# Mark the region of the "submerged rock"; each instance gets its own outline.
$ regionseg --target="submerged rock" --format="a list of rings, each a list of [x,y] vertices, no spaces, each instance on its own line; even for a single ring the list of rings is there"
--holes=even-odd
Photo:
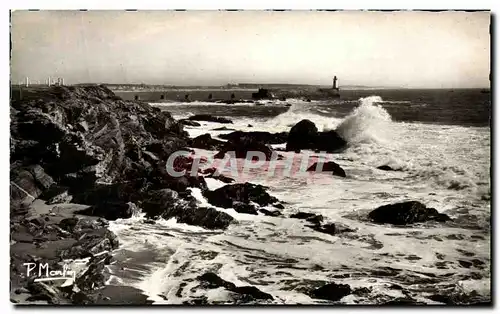
[[[323,299],[333,301],[339,301],[344,297],[352,293],[352,291],[349,285],[345,284],[337,284],[333,282],[316,289],[311,292],[311,297],[319,299]]]
[[[388,165],[382,165],[378,167],[377,168],[377,169],[387,171],[401,171],[398,169],[396,169]]]
[[[328,224],[321,225],[317,224],[310,226],[309,227],[319,232],[320,232],[332,235],[336,235],[347,232],[354,232],[354,230],[344,225],[337,223],[326,223]]]
[[[290,218],[303,219],[314,224],[320,224],[323,220],[325,218],[321,215],[319,215],[311,213],[303,212],[299,212],[291,215]]]
[[[201,124],[193,120],[183,119],[181,119],[180,121],[179,119],[179,123],[183,124],[183,125],[196,127],[201,126]]]
[[[200,114],[189,117],[187,120],[193,121],[191,120],[200,121],[204,121],[220,123],[225,124],[232,124],[233,122],[229,119],[222,117],[218,117],[207,114]]]
[[[428,208],[422,203],[415,201],[409,201],[400,203],[385,205],[377,208],[369,213],[368,217],[373,221],[377,223],[387,223],[397,225],[403,225],[433,220],[442,222],[452,220],[447,214],[440,214],[435,208]]]
[[[232,141],[236,141],[242,138],[251,138],[252,140],[266,144],[279,144],[286,143],[288,136],[287,132],[274,133],[259,131],[246,132],[242,131],[237,131],[227,134],[223,134],[219,135],[220,138]]]
[[[434,294],[429,296],[428,298],[433,301],[443,303],[447,305],[453,305],[484,306],[491,306],[492,302],[491,297],[478,294],[474,289],[472,292],[468,293],[458,292],[444,293]]]
[[[277,210],[273,210],[273,211],[265,209],[266,208],[262,208],[258,210],[266,216],[277,217],[283,216],[281,212]]]
[[[221,126],[223,127],[220,127],[212,129],[212,130],[217,131],[233,131],[236,129],[228,128],[225,126]]]
[[[202,275],[197,278],[202,284],[203,287],[207,289],[213,289],[222,287],[230,291],[235,293],[244,295],[252,299],[265,300],[273,300],[272,295],[264,292],[253,286],[243,286],[237,287],[235,284],[225,280],[220,277],[214,273],[209,272]]]
[[[213,191],[208,190],[203,193],[211,205],[226,208],[232,208],[235,202],[247,204],[253,202],[261,206],[266,206],[278,203],[278,199],[268,194],[264,186],[252,184],[247,182],[248,183],[240,183],[224,186]]]
[[[330,162],[320,163],[315,163],[308,168],[307,171],[314,171],[318,172],[320,171],[325,172],[329,172],[330,171],[335,175],[343,177],[347,177],[345,171],[338,164],[332,161],[328,161]],[[319,166],[322,166],[321,170],[317,168],[321,167]]]

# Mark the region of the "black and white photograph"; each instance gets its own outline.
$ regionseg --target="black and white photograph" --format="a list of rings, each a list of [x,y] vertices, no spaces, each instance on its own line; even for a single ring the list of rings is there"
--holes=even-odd
[[[492,11],[484,10],[153,10],[10,10],[10,86],[9,143],[10,303],[15,306],[112,305],[150,306],[157,305],[209,306],[220,305],[253,306],[434,306],[447,307],[492,306],[492,88]]]

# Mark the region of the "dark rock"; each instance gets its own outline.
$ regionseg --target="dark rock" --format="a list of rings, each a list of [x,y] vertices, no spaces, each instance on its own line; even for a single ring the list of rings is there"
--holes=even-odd
[[[113,183],[148,176],[152,165],[141,157],[141,147],[148,147],[149,143],[162,143],[161,155],[147,148],[160,159],[186,146],[187,134],[177,122],[168,113],[152,107],[145,103],[120,100],[108,89],[102,86],[57,86],[52,88],[29,91],[22,99],[13,99],[11,103],[12,109],[11,138],[15,152],[14,156],[15,160],[25,164],[38,165],[59,184],[81,191],[91,188],[98,181]],[[16,154],[20,145],[29,150],[30,154]]]
[[[328,223],[330,224],[320,225],[314,225],[310,227],[314,229],[315,230],[324,233],[332,235],[335,235],[336,233],[336,227],[334,223]]]
[[[284,209],[285,208],[283,204],[279,203],[275,203],[277,204],[273,204],[273,207],[280,209]]]
[[[26,167],[15,167],[10,173],[11,182],[10,187],[10,192],[11,206],[15,207],[26,206],[30,204],[44,192],[50,188],[54,184],[54,180],[50,176],[46,174],[43,168],[39,165],[33,165]]]
[[[61,251],[61,256],[65,258],[77,259],[91,257],[96,254],[101,253],[106,251],[109,252],[119,247],[119,242],[115,234],[109,230],[105,228],[94,230],[90,230],[76,229],[79,227],[74,227],[73,232],[76,237],[80,239],[75,244],[68,249]]]
[[[212,176],[210,175],[214,175],[217,170],[217,168],[213,167],[208,167],[210,168],[202,169],[200,172],[205,175]]]
[[[182,119],[178,121],[180,122],[178,123],[180,123],[187,126],[192,126],[196,127],[201,126],[201,124],[195,121],[186,119]]]
[[[252,99],[256,100],[265,99],[270,99],[274,98],[274,97],[270,90],[263,88],[259,88],[257,92],[253,93],[252,94]]]
[[[93,257],[90,261],[88,267],[83,274],[76,278],[75,283],[81,291],[88,291],[96,289],[104,286],[105,282],[105,278],[103,274],[105,266],[105,256],[101,256],[97,257]]]
[[[331,131],[319,132],[314,123],[309,120],[305,119],[302,120],[292,127],[288,135],[286,147],[286,151],[299,151],[302,149],[306,149],[318,151],[333,152],[337,152],[345,148],[347,143],[338,135],[336,131]]]
[[[200,114],[189,117],[187,120],[204,121],[214,122],[226,124],[231,124],[234,123],[230,120],[226,118],[213,116],[212,115],[204,114]]]
[[[449,305],[457,305],[480,306],[492,306],[492,301],[490,297],[478,295],[476,291],[472,291],[470,294],[464,293],[458,293],[454,292],[450,293],[443,293],[430,295],[428,298],[431,300]]]
[[[224,126],[220,127],[212,129],[212,130],[217,131],[229,131],[229,130],[233,131],[235,129],[229,128],[225,127],[227,126]]]
[[[273,150],[266,145],[251,138],[246,137],[242,137],[236,140],[226,142],[218,153],[213,157],[216,159],[223,159],[226,153],[230,153],[231,158],[242,158],[246,159],[248,152],[259,152],[263,153],[267,161],[271,160],[273,154]],[[259,157],[253,156],[251,160],[255,160]]]
[[[79,212],[79,214],[89,215],[102,217],[108,220],[115,220],[121,218],[129,218],[138,213],[140,211],[135,204],[131,202],[125,203],[104,202],[97,205],[94,205],[89,208]]]
[[[359,288],[356,288],[352,293],[352,294],[360,296],[368,294],[373,290],[371,288],[363,287]]]
[[[27,288],[21,287],[23,288],[19,288],[14,291],[17,294],[29,293],[29,290]]]
[[[308,227],[310,227],[316,231],[332,235],[336,235],[347,232],[354,232],[354,230],[348,227],[338,223],[330,223],[322,225],[320,225],[317,223],[314,225]]]
[[[302,149],[311,149],[314,145],[314,139],[318,132],[318,130],[313,122],[309,120],[305,119],[299,122],[294,126],[291,129],[288,135],[286,147],[286,151],[296,151]]]
[[[246,182],[248,183],[242,183],[227,185],[213,191],[208,190],[204,192],[204,196],[208,199],[209,203],[215,206],[226,208],[232,208],[235,202],[249,204],[250,202],[254,202],[261,206],[266,206],[278,202],[278,199],[268,194],[265,187],[261,185],[256,185]]]
[[[217,175],[213,174],[211,174],[207,176],[207,178],[211,178],[216,179],[225,183],[231,183],[235,181],[235,179],[231,178],[221,174]]]
[[[318,133],[314,140],[314,147],[311,148],[316,151],[322,151],[330,153],[339,152],[346,148],[347,143],[336,131],[332,130],[331,131],[319,132]]]
[[[37,301],[41,300],[46,301],[50,304],[56,305],[59,304],[64,303],[64,298],[62,294],[56,287],[52,287],[49,285],[42,282],[34,282],[29,284],[27,288],[32,295],[26,301]]]
[[[272,211],[262,208],[258,210],[264,214],[264,215],[273,217],[277,217],[282,216],[282,213],[280,211],[276,210]]]
[[[73,197],[70,193],[68,187],[60,186],[56,184],[54,184],[40,196],[40,199],[46,200],[46,204],[50,205],[55,204],[68,203],[72,201]]]
[[[205,288],[212,289],[223,287],[229,290],[235,289],[236,285],[230,282],[224,280],[214,273],[209,272],[202,275],[198,277],[198,280],[201,281]]]
[[[303,219],[307,221],[315,224],[319,224],[323,221],[324,217],[321,215],[314,214],[312,213],[303,212],[299,212],[291,215],[290,218]]]
[[[256,215],[258,214],[257,211],[257,210],[254,205],[235,201],[234,203],[233,201],[233,208],[234,208],[236,212],[241,213]]]
[[[315,163],[308,168],[307,171],[326,172],[332,171],[333,175],[341,176],[342,177],[346,177],[346,174],[344,170],[336,163],[332,161],[324,163]],[[321,170],[318,168],[322,166]]]
[[[377,169],[387,171],[396,171],[396,169],[394,169],[388,165],[384,165],[377,167]]]
[[[462,267],[466,268],[470,268],[473,264],[473,263],[468,261],[462,260],[458,260],[458,262]]]
[[[74,230],[80,219],[75,217],[71,217],[73,218],[66,218],[62,220],[59,222],[59,226],[64,230],[71,232]]]
[[[421,302],[418,301],[410,297],[400,297],[399,297],[381,304],[384,305],[400,305],[404,306],[413,305],[425,305],[425,303]]]
[[[312,291],[310,295],[314,298],[323,299],[334,301],[338,301],[347,295],[351,294],[351,290],[350,286],[346,284],[341,284],[331,283],[326,285]]]
[[[190,141],[189,145],[194,148],[199,148],[209,150],[217,150],[221,148],[225,143],[225,142],[218,140],[212,138],[210,134],[206,133],[195,138]]]
[[[371,212],[368,215],[371,220],[377,223],[388,223],[396,225],[403,225],[432,220],[443,221],[451,220],[447,215],[438,213],[436,209],[427,207],[421,203],[416,201],[409,201],[407,202],[386,205],[379,207]]]
[[[260,131],[245,132],[243,131],[237,131],[227,134],[223,134],[219,135],[220,138],[225,139],[231,141],[236,141],[242,138],[251,138],[252,140],[266,144],[279,144],[286,143],[288,136],[287,132],[276,133],[272,133]]]
[[[172,190],[166,189],[161,190],[151,191],[143,202],[141,207],[146,214],[146,217],[151,218],[163,217],[165,219],[176,218],[178,222],[201,226],[210,229],[226,229],[234,220],[231,216],[212,208],[198,208],[194,199],[188,201],[180,198],[178,193]]]
[[[213,289],[222,287],[232,292],[244,295],[252,299],[267,300],[273,300],[273,298],[270,294],[263,292],[257,288],[252,286],[242,286],[238,287],[233,283],[227,281],[221,278],[214,273],[206,273],[198,277],[198,279],[202,284],[203,287],[207,289]]]

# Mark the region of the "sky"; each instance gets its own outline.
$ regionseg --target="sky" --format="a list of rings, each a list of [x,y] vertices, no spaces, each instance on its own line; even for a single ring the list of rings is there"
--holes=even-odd
[[[63,77],[66,84],[83,83],[132,83],[182,85],[221,85],[231,83],[282,83],[330,85],[334,74],[339,78],[339,85],[358,85],[375,87],[446,88],[489,87],[490,59],[490,12],[411,12],[341,11],[335,12],[299,11],[29,11],[12,11],[11,16],[11,81],[16,83],[28,77],[32,81],[44,81],[49,77]]]

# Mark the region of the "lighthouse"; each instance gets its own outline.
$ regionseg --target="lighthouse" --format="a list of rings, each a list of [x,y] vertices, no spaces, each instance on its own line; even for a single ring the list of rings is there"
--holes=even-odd
[[[340,89],[338,87],[337,80],[338,82],[337,76],[334,76],[333,80],[333,84],[332,89],[336,90]]]

